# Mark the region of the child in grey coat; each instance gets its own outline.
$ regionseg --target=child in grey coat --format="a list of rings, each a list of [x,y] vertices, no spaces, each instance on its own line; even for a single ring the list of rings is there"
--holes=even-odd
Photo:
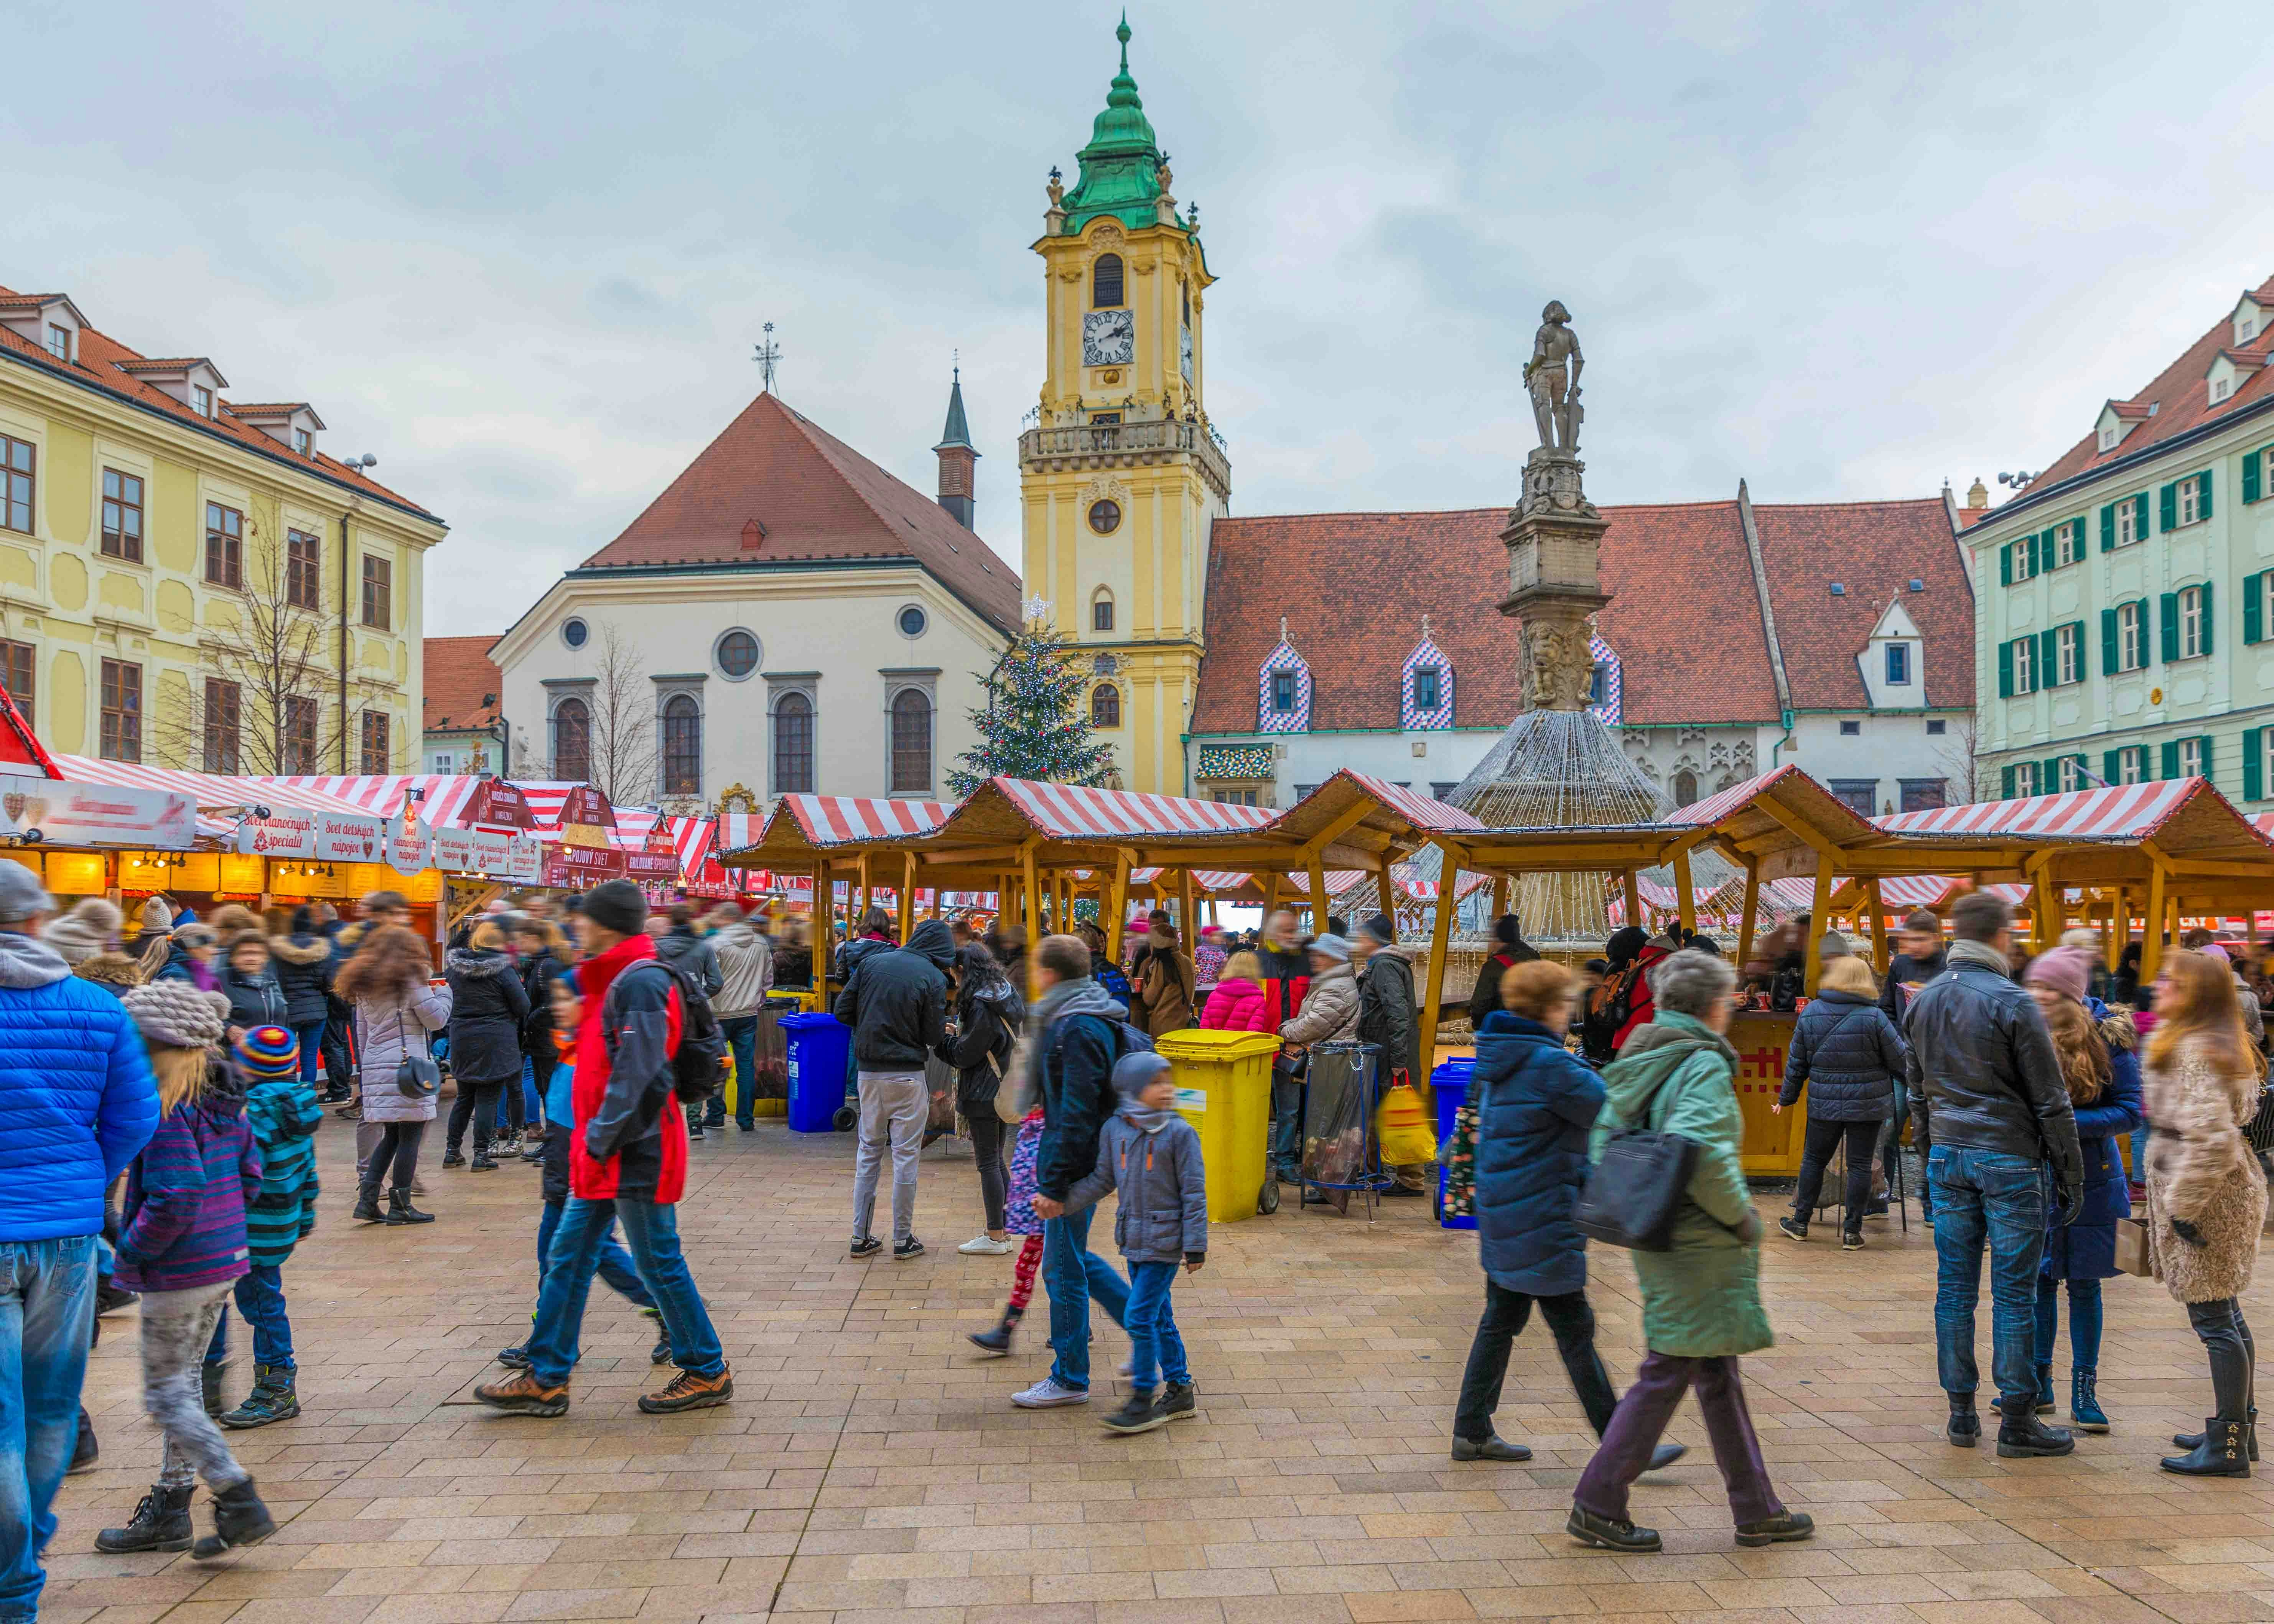
[[[1189,1273],[1203,1267],[1209,1236],[1202,1152],[1195,1130],[1174,1110],[1175,1092],[1168,1062],[1154,1051],[1126,1055],[1115,1066],[1111,1082],[1119,1104],[1100,1132],[1096,1168],[1069,1192],[1063,1205],[1037,1195],[1034,1207],[1045,1219],[1092,1206],[1109,1192],[1119,1192],[1115,1238],[1130,1271],[1130,1292],[1123,1325],[1133,1339],[1132,1385],[1127,1399],[1103,1424],[1115,1432],[1137,1433],[1196,1413],[1193,1387],[1171,1311],[1171,1291],[1179,1263]]]

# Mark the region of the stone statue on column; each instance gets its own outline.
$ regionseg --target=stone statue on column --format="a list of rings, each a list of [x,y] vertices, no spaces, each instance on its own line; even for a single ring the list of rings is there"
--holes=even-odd
[[[1530,393],[1542,448],[1573,454],[1577,450],[1577,432],[1584,417],[1579,380],[1585,360],[1576,335],[1570,327],[1570,314],[1559,301],[1551,300],[1543,311],[1543,321],[1536,335],[1533,355],[1525,366],[1523,376]]]
[[[1579,402],[1582,354],[1567,311],[1558,300],[1547,304],[1524,377],[1542,443],[1526,457],[1522,495],[1501,537],[1510,553],[1510,593],[1498,607],[1522,622],[1523,692],[1529,709],[1576,712],[1586,709],[1593,680],[1592,616],[1608,601],[1599,583],[1600,544],[1608,524],[1585,493],[1576,441],[1584,414]]]

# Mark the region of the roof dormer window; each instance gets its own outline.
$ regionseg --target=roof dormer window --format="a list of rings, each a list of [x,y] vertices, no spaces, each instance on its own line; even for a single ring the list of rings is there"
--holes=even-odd
[[[69,364],[73,358],[72,334],[69,327],[60,324],[51,323],[47,327],[46,346],[49,351],[58,359]]]
[[[2100,427],[2097,440],[2097,449],[2104,453],[2113,449],[2118,442],[2119,433],[2118,428],[2112,423]]]
[[[307,429],[296,427],[292,430],[293,448],[296,454],[305,458],[312,454],[312,435]]]
[[[191,408],[197,415],[209,419],[214,417],[214,395],[212,390],[201,385],[192,385],[191,389]]]
[[[2231,379],[2220,378],[2212,382],[2210,399],[2214,402],[2222,402],[2227,398],[2231,391]]]

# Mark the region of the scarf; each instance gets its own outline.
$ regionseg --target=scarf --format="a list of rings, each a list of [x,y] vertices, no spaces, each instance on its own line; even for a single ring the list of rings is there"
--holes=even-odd
[[[1950,964],[1966,963],[1991,970],[2007,979],[2012,979],[2011,963],[2006,956],[1989,944],[1963,939],[1953,943],[1947,950],[1947,958]]]

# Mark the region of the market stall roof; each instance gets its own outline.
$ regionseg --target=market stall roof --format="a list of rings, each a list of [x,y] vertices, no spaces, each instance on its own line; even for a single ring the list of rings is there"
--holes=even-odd
[[[2067,842],[2135,843],[2152,839],[2166,853],[2244,858],[2274,851],[2260,822],[2242,816],[2206,778],[2191,778],[2084,790],[1888,815],[1871,820],[1879,829],[1915,837],[2014,837]]]
[[[486,775],[389,774],[382,775],[312,775],[276,778],[261,781],[294,785],[333,795],[387,818],[401,812],[410,793],[418,795],[422,823],[433,827],[471,827],[482,786],[508,783]],[[531,786],[515,784],[510,787],[525,790]],[[558,795],[551,802],[557,811]]]
[[[1342,863],[1378,861],[1382,855],[1404,853],[1440,834],[1477,831],[1484,826],[1471,814],[1381,778],[1344,768],[1271,822],[1269,831],[1275,842],[1306,852],[1316,846],[1324,860]]]
[[[0,687],[0,767],[26,766],[38,769],[41,775],[54,779],[63,776],[4,686]]]

